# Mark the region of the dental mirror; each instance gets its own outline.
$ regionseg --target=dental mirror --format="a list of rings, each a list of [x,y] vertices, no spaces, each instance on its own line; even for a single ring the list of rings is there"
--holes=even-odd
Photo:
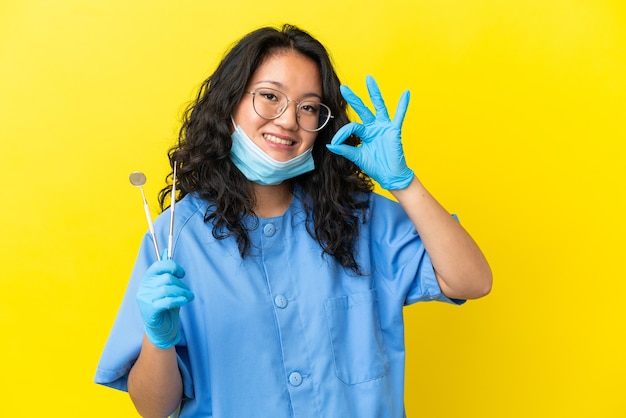
[[[130,173],[130,182],[132,185],[140,188],[144,207],[145,212],[150,232],[152,238],[157,259],[160,259],[160,254],[155,234],[151,216],[150,212],[145,196],[142,186],[146,183],[146,176],[141,172],[137,172]]]
[[[130,181],[132,185],[140,187],[144,185],[146,182],[146,176],[141,172],[134,172],[130,174]]]

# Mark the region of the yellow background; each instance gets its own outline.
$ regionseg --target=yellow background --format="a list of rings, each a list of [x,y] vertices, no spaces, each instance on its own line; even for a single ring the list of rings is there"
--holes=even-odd
[[[626,23],[626,4],[621,0],[502,0],[326,1],[252,1],[0,0],[0,236],[0,368],[2,379],[0,416],[23,417],[67,416],[84,417],[135,416],[126,394],[92,384],[96,364],[115,315],[146,224],[139,191],[128,183],[129,172],[142,169],[149,179],[145,189],[155,216],[157,212],[156,196],[167,170],[166,151],[176,136],[182,110],[230,44],[254,27],[292,22],[309,31],[329,47],[342,80],[363,96],[365,74],[375,75],[392,112],[402,90],[409,88],[413,95],[403,134],[408,159],[420,178],[450,211],[456,212],[488,256],[496,278],[492,295],[459,308],[440,304],[421,304],[407,309],[408,368],[406,401],[409,417],[626,417],[625,310],[625,257]]]

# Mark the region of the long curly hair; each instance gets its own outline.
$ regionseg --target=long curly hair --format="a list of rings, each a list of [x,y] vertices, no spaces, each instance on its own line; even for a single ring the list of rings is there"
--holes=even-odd
[[[374,188],[371,179],[350,161],[327,150],[326,146],[339,128],[349,122],[346,103],[340,92],[340,83],[326,48],[308,33],[292,25],[283,25],[280,29],[269,27],[258,29],[246,35],[229,50],[213,74],[203,82],[195,99],[185,111],[177,143],[168,152],[170,165],[177,164],[176,190],[180,192],[175,198],[179,200],[189,193],[195,193],[210,202],[204,220],[213,224],[213,235],[217,240],[232,236],[236,239],[242,258],[247,255],[251,245],[248,233],[250,226],[245,226],[244,217],[251,216],[258,221],[254,212],[255,200],[252,185],[236,167],[230,158],[232,124],[231,115],[244,94],[247,83],[254,72],[270,55],[282,50],[294,50],[313,60],[318,66],[322,82],[323,102],[329,106],[334,116],[318,134],[312,152],[316,169],[291,180],[303,194],[303,202],[307,217],[307,231],[319,244],[323,252],[335,258],[343,266],[361,275],[354,253],[354,245],[359,233],[359,219],[365,220],[369,192]],[[168,185],[159,192],[159,204],[164,211],[172,197],[171,171],[167,177]],[[358,146],[360,139],[352,136],[346,143]]]

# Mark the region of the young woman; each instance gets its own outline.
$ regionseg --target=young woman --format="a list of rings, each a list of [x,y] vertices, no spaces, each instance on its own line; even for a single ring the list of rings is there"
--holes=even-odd
[[[280,29],[262,28],[242,37],[202,86],[197,98],[186,114],[177,145],[169,153],[172,166],[176,161],[178,197],[171,196],[171,185],[162,190],[159,198],[164,211],[155,222],[157,240],[167,241],[170,212],[165,208],[168,197],[176,198],[174,258],[157,260],[149,233],[144,238],[128,289],[98,368],[96,382],[127,391],[140,414],[146,417],[265,417],[353,417],[400,418],[404,416],[404,342],[403,305],[435,300],[456,303],[486,295],[491,289],[491,271],[479,248],[454,218],[440,206],[405,163],[401,141],[401,127],[410,96],[405,91],[391,121],[376,82],[369,76],[366,81],[376,113],[372,113],[348,87],[341,86],[325,48],[307,33],[288,24]],[[372,179],[391,192],[397,202],[372,193]],[[347,103],[356,111],[363,123],[349,123]]]

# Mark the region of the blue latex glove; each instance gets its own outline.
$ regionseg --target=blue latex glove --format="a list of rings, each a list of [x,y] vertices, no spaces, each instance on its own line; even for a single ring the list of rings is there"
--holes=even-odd
[[[179,324],[179,308],[186,304],[194,299],[194,295],[181,280],[185,274],[183,268],[171,260],[166,259],[166,250],[161,259],[152,264],[146,272],[138,288],[136,298],[144,324],[147,337],[157,347],[164,349],[172,347],[180,341]]]
[[[376,111],[376,116],[364,105],[363,101],[346,86],[341,85],[341,92],[346,101],[355,111],[364,124],[353,122],[341,127],[327,146],[329,150],[352,161],[384,188],[388,190],[404,189],[409,185],[414,177],[413,171],[407,167],[401,141],[401,128],[408,106],[410,95],[408,90],[402,94],[396,110],[395,119],[391,121],[379,88],[373,77],[367,76],[366,83],[370,97]],[[342,144],[352,133],[361,138],[361,145],[357,147]]]

